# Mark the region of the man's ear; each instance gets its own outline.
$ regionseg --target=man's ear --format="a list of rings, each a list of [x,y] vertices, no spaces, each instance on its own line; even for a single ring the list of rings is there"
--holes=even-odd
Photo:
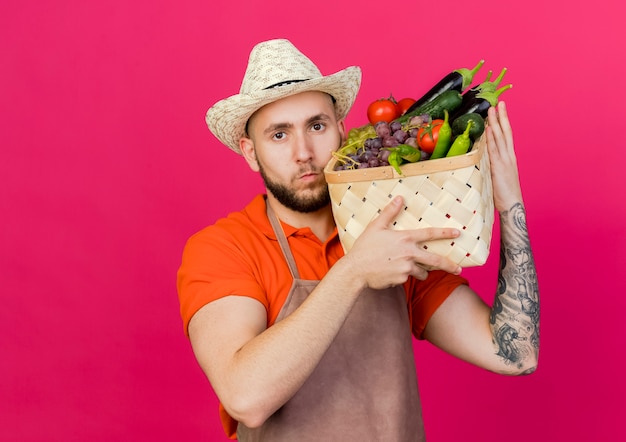
[[[258,163],[256,159],[256,155],[254,146],[254,142],[249,138],[244,137],[240,139],[239,145],[242,155],[247,162],[249,166],[253,171],[258,172],[259,168]]]
[[[342,144],[346,141],[347,137],[346,132],[345,119],[342,119],[338,121],[338,126],[339,132],[340,130]]]

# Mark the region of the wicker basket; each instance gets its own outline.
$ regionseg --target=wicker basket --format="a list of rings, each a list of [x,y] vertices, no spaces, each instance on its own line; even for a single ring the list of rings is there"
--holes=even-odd
[[[454,227],[461,230],[461,236],[453,240],[437,240],[425,243],[424,248],[431,252],[447,257],[464,268],[485,264],[489,253],[494,217],[493,195],[489,161],[485,138],[481,136],[469,153],[459,156],[418,162],[401,166],[402,176],[390,166],[354,170],[334,171],[337,159],[333,158],[327,165],[324,171],[329,188],[334,216],[343,248],[347,253],[365,228],[396,195],[403,195],[406,209],[396,218],[392,228],[401,230],[428,227]]]

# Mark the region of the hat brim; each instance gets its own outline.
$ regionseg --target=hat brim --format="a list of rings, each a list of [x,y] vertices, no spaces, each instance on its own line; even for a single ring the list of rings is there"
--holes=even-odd
[[[245,136],[245,127],[249,118],[262,107],[283,98],[307,91],[318,91],[327,93],[334,97],[337,118],[342,119],[346,117],[356,98],[361,82],[361,68],[353,66],[330,75],[289,84],[249,94],[239,94],[231,96],[218,102],[207,111],[206,118],[207,125],[213,134],[224,144],[240,155],[239,140]]]

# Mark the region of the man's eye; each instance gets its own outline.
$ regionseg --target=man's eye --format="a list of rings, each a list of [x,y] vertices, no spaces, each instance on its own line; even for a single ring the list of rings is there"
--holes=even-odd
[[[326,126],[322,123],[316,123],[312,125],[312,129],[315,131],[320,131],[324,129],[325,127]]]
[[[282,140],[285,136],[284,132],[278,132],[273,135],[273,139],[278,140]]]

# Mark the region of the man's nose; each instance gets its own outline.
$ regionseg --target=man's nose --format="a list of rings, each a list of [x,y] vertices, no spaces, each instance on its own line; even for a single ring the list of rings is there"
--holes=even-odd
[[[296,140],[295,147],[295,156],[298,161],[308,161],[312,158],[313,154],[313,144],[311,139],[305,134],[299,134]]]

